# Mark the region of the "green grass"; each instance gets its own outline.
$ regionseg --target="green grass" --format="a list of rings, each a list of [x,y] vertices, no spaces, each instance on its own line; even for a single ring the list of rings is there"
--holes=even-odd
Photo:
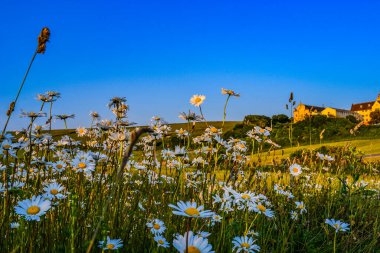
[[[332,142],[319,144],[300,146],[289,148],[279,149],[274,151],[261,153],[261,155],[264,162],[271,163],[274,157],[277,162],[281,161],[281,159],[284,159],[294,152],[300,149],[305,149],[314,150],[319,148],[323,146],[330,146],[340,147],[349,145],[358,149],[356,150],[362,151],[365,155],[380,154],[380,139],[372,139],[370,140],[362,140],[342,141]],[[380,157],[368,157],[367,159],[371,161],[378,160]],[[254,156],[257,157],[257,155]]]

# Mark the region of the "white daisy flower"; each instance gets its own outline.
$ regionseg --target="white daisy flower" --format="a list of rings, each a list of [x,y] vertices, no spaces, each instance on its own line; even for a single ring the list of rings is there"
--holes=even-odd
[[[63,186],[56,182],[54,182],[44,187],[44,191],[45,191],[44,197],[48,198],[48,199],[52,200],[56,198],[58,199],[62,199],[66,197],[65,195],[61,193],[65,188]]]
[[[195,106],[198,107],[203,103],[206,98],[204,95],[193,95],[190,100],[190,103]]]
[[[214,212],[207,210],[203,211],[203,206],[201,206],[197,207],[197,203],[188,201],[186,203],[183,201],[179,201],[178,203],[177,201],[177,206],[170,204],[168,206],[174,209],[173,214],[174,214],[191,218],[206,218],[214,216]]]
[[[164,237],[160,235],[156,235],[154,238],[154,239],[157,243],[158,247],[168,248],[170,245]]]
[[[105,241],[100,241],[98,247],[103,249],[104,250],[116,250],[122,247],[123,246],[122,241],[121,239],[110,239],[109,235],[108,237],[107,235],[107,240]]]
[[[296,203],[296,208],[300,210],[300,214],[301,214],[305,212],[307,212],[307,211],[303,202],[297,202],[296,200],[295,205]]]
[[[164,222],[158,219],[155,219],[145,225],[150,228],[151,233],[155,235],[161,235],[166,229]]]
[[[332,219],[327,219],[326,218],[325,223],[333,227],[334,228],[336,233],[340,231],[343,232],[345,232],[350,230],[349,225],[348,223],[345,223],[341,221]]]
[[[289,167],[289,168],[291,175],[295,176],[299,176],[302,172],[302,168],[299,164],[295,163],[293,164]]]
[[[259,203],[251,205],[250,207],[249,205],[249,210],[252,210],[256,212],[256,213],[260,213],[263,214],[268,217],[271,218],[274,216],[274,212],[268,208],[263,205],[263,204],[259,202]]]
[[[239,237],[235,237],[232,242],[234,244],[233,249],[234,250],[239,253],[239,252],[243,251],[241,252],[253,253],[258,252],[260,251],[260,247],[258,245],[254,244],[255,240],[253,238],[245,236],[241,236]]]
[[[28,199],[24,200],[18,202],[18,206],[15,207],[15,212],[20,215],[24,217],[27,220],[33,220],[40,221],[40,216],[44,215],[51,207],[51,203],[49,200],[45,200],[42,196],[33,196],[32,199]]]
[[[187,232],[186,232],[183,237],[182,235],[177,235],[173,242],[173,246],[181,253],[187,252],[190,253],[214,253],[214,251],[212,251],[212,245],[208,243],[208,239],[196,236],[194,236],[192,231],[189,231],[189,232],[188,236],[187,236]],[[188,242],[186,244],[187,237],[188,237]],[[188,245],[187,249],[186,250],[186,245]]]
[[[20,224],[17,222],[12,222],[11,224],[10,222],[10,226],[12,229],[16,229],[20,227]]]

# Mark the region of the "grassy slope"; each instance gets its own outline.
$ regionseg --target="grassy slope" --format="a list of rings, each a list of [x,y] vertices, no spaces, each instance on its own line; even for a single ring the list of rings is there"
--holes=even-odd
[[[380,139],[371,139],[369,140],[360,140],[342,141],[310,145],[288,148],[277,150],[275,151],[275,155],[276,161],[280,161],[281,159],[289,157],[290,154],[300,149],[306,148],[312,150],[316,149],[322,146],[343,146],[348,145],[356,147],[366,155],[376,154],[380,154]],[[267,152],[262,156],[263,160],[272,161],[274,152],[272,151],[269,156]],[[366,160],[371,160],[371,161],[380,159],[378,156],[373,158],[366,158]]]
[[[277,160],[288,157],[291,153],[299,149],[304,148],[315,149],[323,145],[328,146],[339,146],[350,145],[356,147],[367,155],[374,154],[380,154],[380,139],[372,139],[368,140],[351,140],[334,142],[326,143],[311,145],[302,146],[277,150],[275,152],[276,161]],[[205,128],[207,127],[205,123],[197,123],[197,124],[194,130],[194,136],[199,135],[204,132]],[[70,129],[68,130],[53,130],[53,136],[61,136],[70,133],[75,133],[75,129]],[[237,124],[242,122],[234,121],[226,121],[224,127],[224,132],[231,130]],[[176,130],[181,128],[185,129],[189,128],[186,123],[175,123],[170,125],[172,128],[172,134]],[[208,122],[208,124],[216,127],[221,129],[222,123],[221,121],[215,121],[213,122]],[[268,160],[272,160],[273,152],[271,152],[269,157],[267,157],[267,152],[263,157],[265,160],[265,156]],[[380,159],[377,157],[375,158],[368,158],[368,160],[373,160]]]

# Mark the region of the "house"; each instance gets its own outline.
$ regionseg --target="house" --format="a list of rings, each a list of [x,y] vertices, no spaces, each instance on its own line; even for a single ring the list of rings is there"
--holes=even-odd
[[[293,114],[294,120],[294,122],[304,121],[307,117],[315,115],[324,115],[328,117],[341,118],[345,118],[350,115],[353,116],[359,120],[362,120],[362,115],[356,112],[348,110],[329,107],[321,107],[317,106],[307,105],[300,103],[294,110]]]
[[[375,101],[365,102],[364,103],[352,104],[351,107],[351,111],[360,114],[363,118],[363,120],[365,124],[369,124],[369,123],[371,120],[370,114],[375,111],[378,110],[380,110],[380,93]]]

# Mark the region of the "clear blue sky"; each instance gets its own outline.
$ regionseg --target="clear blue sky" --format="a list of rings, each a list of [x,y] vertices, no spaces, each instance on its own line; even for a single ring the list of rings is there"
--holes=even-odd
[[[35,98],[37,93],[53,90],[61,92],[63,97],[56,104],[55,113],[76,113],[76,120],[70,122],[70,127],[85,126],[89,124],[89,111],[97,111],[105,118],[111,117],[105,105],[112,96],[126,96],[130,105],[130,120],[145,125],[153,115],[161,116],[170,122],[178,122],[177,114],[190,108],[189,99],[193,94],[203,94],[207,96],[204,106],[205,117],[211,120],[221,120],[224,100],[219,91],[222,87],[241,92],[241,98],[231,100],[228,115],[228,120],[241,120],[245,114],[271,114],[285,113],[284,106],[290,91],[294,91],[297,102],[343,108],[350,108],[351,103],[374,100],[380,90],[379,70],[380,62],[380,1],[287,1],[279,0],[241,1],[237,0],[199,1],[195,0],[151,1],[81,1],[77,0],[53,1],[24,1],[2,0],[0,10],[1,49],[0,66],[0,125],[4,123],[6,109],[14,97],[36,45],[36,39],[42,27],[47,25],[51,30],[51,40],[44,55],[37,56],[11,122],[11,129],[20,128],[26,124],[26,120],[18,118],[21,110],[38,111],[39,105]]]

